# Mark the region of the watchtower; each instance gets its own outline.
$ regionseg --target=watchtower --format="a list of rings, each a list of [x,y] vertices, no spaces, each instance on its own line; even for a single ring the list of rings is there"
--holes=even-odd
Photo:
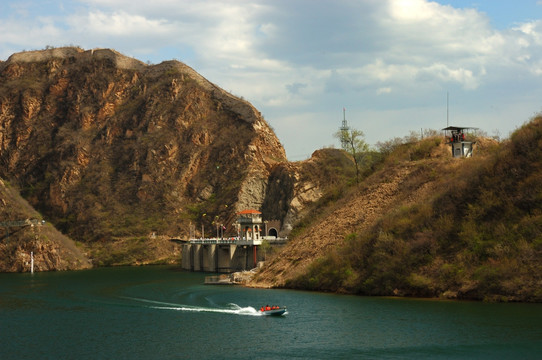
[[[246,240],[261,240],[262,222],[263,224],[261,215],[262,213],[256,210],[248,209],[249,210],[244,210],[238,213],[239,217],[237,221],[238,233],[240,238]]]
[[[471,157],[473,153],[473,146],[476,142],[472,140],[472,136],[468,132],[468,130],[477,130],[477,128],[469,127],[463,127],[449,126],[441,130],[444,130],[446,135],[446,144],[451,144],[452,154],[453,158]]]

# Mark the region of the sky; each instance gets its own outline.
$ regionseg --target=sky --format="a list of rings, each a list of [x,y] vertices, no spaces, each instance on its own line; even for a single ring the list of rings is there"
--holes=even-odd
[[[366,142],[371,145],[427,129],[439,130],[449,125],[479,128],[489,135],[504,138],[542,111],[542,0],[438,0],[145,0],[1,0],[0,5],[0,60],[7,60],[12,53],[73,45],[84,49],[109,48],[149,64],[175,59],[184,62],[214,84],[251,102],[271,125],[292,161],[307,159],[314,151],[324,147],[341,147],[334,135],[345,116],[349,126],[364,132]]]

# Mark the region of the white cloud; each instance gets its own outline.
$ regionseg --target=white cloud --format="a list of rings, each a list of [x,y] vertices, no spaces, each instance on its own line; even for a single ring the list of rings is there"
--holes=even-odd
[[[15,48],[15,51],[38,49],[44,48],[47,45],[52,45],[62,37],[63,30],[57,27],[52,19],[45,17],[36,18],[32,23],[21,22],[14,20],[0,21],[0,33],[2,34],[0,42],[0,49],[4,46],[8,48]],[[8,52],[0,50],[0,51],[4,57],[11,55],[14,51]]]
[[[524,46],[528,46],[531,43],[535,45],[542,45],[542,20],[534,21],[522,24],[514,30],[518,30],[527,36],[530,41],[523,43]]]
[[[383,88],[378,88],[376,92],[378,96],[379,95],[384,94],[388,94],[392,92],[392,91],[391,87],[381,87]]]
[[[82,17],[76,17],[71,20],[70,23],[74,29],[78,29],[82,33],[86,33],[90,35],[94,34],[123,37],[130,36],[134,36],[144,34],[169,34],[172,29],[166,20],[156,19],[148,19],[140,15],[132,15],[123,11],[115,12],[110,14],[99,11],[93,11]]]
[[[449,68],[446,64],[440,63],[436,63],[422,69],[418,72],[420,80],[421,79],[425,78],[433,80],[437,79],[443,82],[456,82],[462,85],[465,89],[469,90],[476,89],[479,84],[479,79],[476,78],[471,70],[466,69],[462,68]]]
[[[422,0],[393,0],[389,2],[390,10],[390,14],[393,19],[396,20],[408,22],[433,21],[438,21],[438,17],[442,17],[443,12],[439,10],[440,5]]]

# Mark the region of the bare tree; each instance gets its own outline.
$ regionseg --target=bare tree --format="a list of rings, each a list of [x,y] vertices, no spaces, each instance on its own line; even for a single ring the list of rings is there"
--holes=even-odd
[[[364,138],[364,133],[360,130],[350,128],[346,129],[340,130],[333,135],[340,140],[342,145],[343,149],[350,154],[353,158],[355,166],[356,172],[356,183],[359,183],[360,171],[360,165],[364,155],[369,152],[369,147]]]

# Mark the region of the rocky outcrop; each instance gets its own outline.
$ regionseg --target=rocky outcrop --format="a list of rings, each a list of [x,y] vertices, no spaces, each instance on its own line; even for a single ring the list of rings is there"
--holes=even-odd
[[[353,162],[344,151],[333,149],[321,149],[314,152],[309,160],[290,163],[280,163],[273,168],[269,177],[266,195],[261,209],[267,220],[280,220],[282,225],[281,234],[287,235],[298,221],[308,214],[309,210],[322,199],[325,194],[332,192],[343,186],[347,178],[353,174]]]
[[[114,237],[146,235],[151,231],[187,236],[189,222],[202,222],[208,227],[215,218],[230,219],[236,211],[246,208],[260,208],[264,201],[269,175],[276,165],[286,161],[284,149],[259,112],[249,103],[224,91],[178,60],[150,66],[107,49],[84,50],[77,48],[61,48],[15,54],[0,65],[0,177],[11,180],[19,186],[24,197],[64,232],[77,240],[92,241]]]

